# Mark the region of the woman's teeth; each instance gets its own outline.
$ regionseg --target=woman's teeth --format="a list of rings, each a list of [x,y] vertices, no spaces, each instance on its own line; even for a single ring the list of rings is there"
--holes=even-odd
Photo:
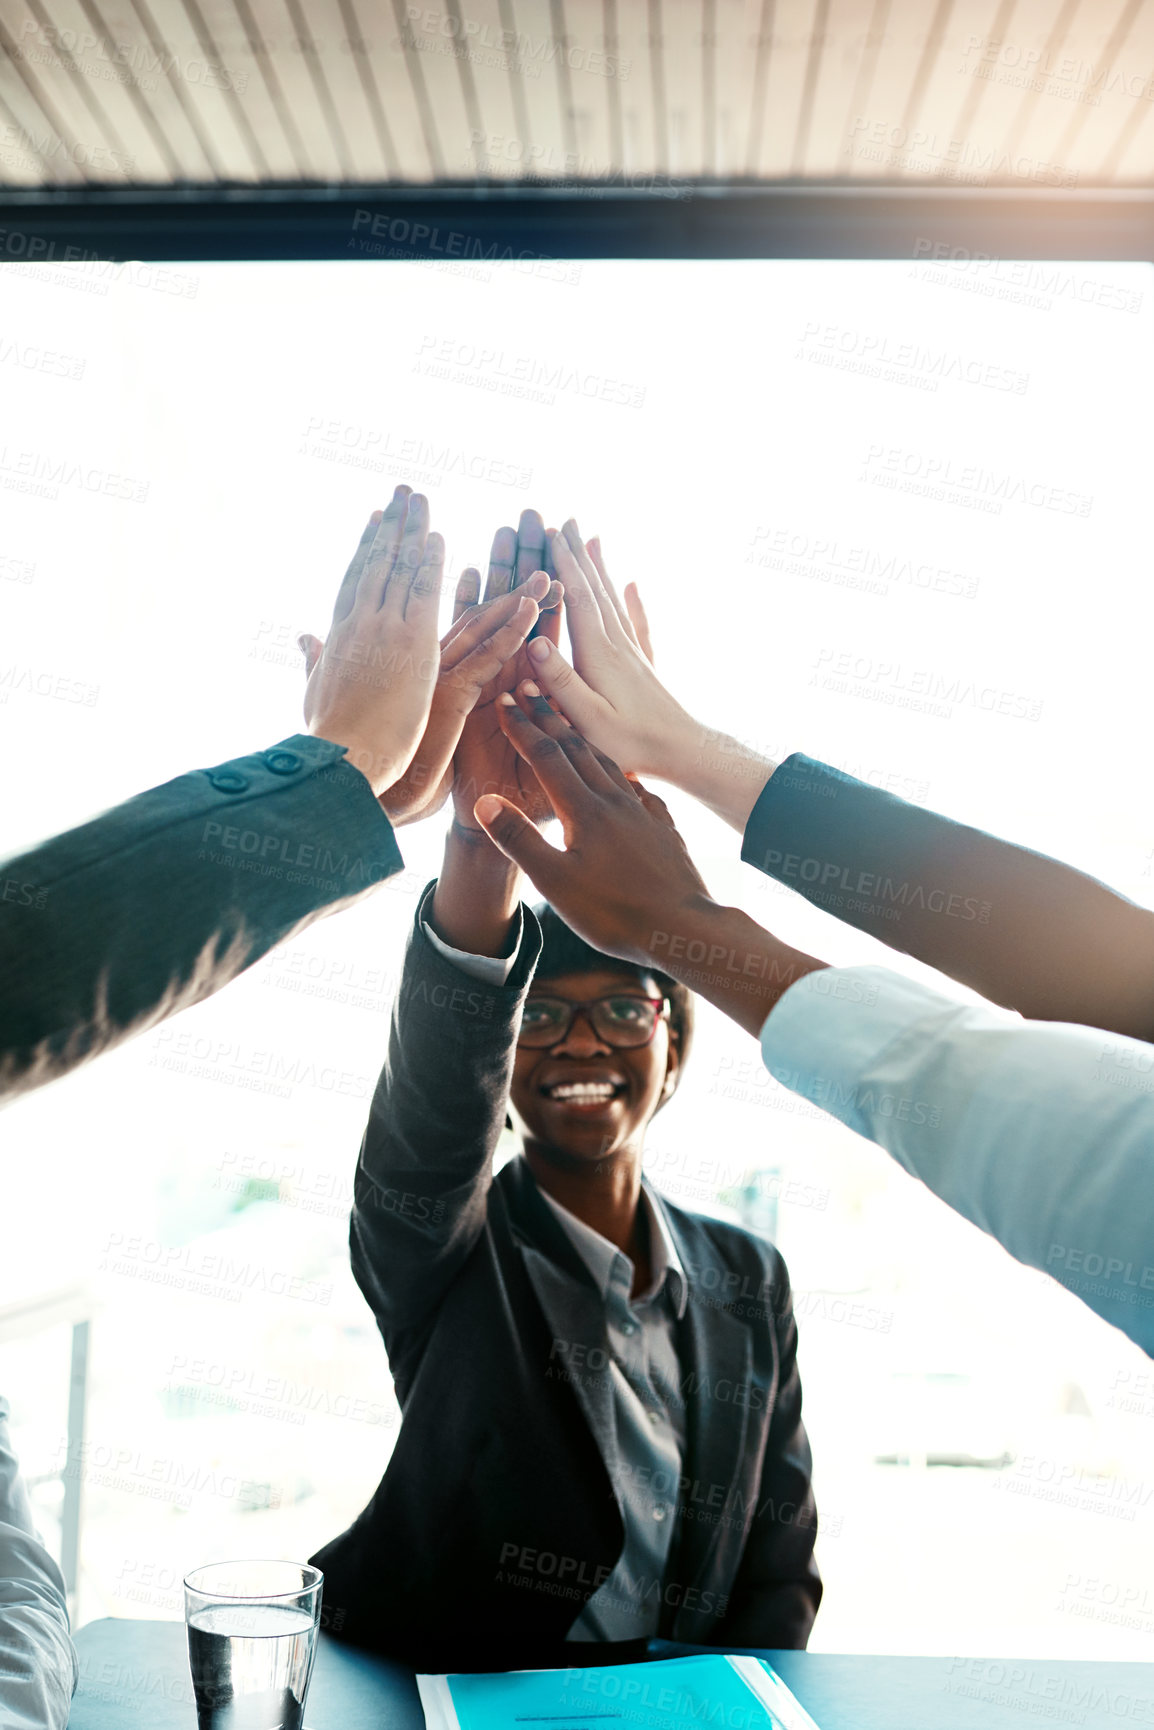
[[[559,1083],[547,1090],[548,1097],[557,1101],[580,1103],[607,1102],[613,1098],[618,1090],[616,1085],[609,1083]]]

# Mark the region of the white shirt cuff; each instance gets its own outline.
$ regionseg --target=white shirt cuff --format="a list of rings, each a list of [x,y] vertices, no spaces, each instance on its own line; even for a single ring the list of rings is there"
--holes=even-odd
[[[863,1094],[862,1076],[877,1074],[877,1061],[894,1043],[915,1029],[921,1050],[932,1048],[938,1021],[943,1032],[969,1005],[879,965],[819,969],[807,974],[783,994],[762,1027],[760,1043],[765,1067],[783,1086],[808,1099],[867,1139],[877,1139],[877,1118],[887,1112],[875,1086]],[[1019,1015],[982,1003],[978,1019],[1022,1025]]]
[[[505,986],[519,955],[523,929],[523,909],[518,905],[513,935],[512,953],[506,958],[477,955],[456,949],[439,937],[426,919],[422,919],[422,927],[427,938],[440,954],[463,972],[491,986]]]

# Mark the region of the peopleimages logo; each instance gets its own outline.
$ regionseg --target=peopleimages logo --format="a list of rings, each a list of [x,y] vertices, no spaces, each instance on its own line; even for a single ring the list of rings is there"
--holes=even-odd
[[[391,243],[390,256],[424,259],[475,261],[486,264],[510,264],[520,273],[574,286],[580,281],[581,267],[579,262],[561,260],[529,249],[514,250],[495,241],[487,244],[474,235],[396,216],[375,213],[367,209],[358,209],[354,213],[349,245],[362,250],[381,251],[381,246],[370,246],[368,242]]]

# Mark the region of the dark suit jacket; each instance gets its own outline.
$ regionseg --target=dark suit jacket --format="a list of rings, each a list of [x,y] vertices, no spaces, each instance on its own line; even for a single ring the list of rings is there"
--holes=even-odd
[[[747,822],[741,858],[846,922],[955,978],[991,1000],[1030,1018],[1071,1022],[1154,1041],[1154,914],[1065,864],[901,800],[799,753],[783,762],[765,786]]]
[[[356,1178],[351,1234],[353,1270],[381,1328],[404,1415],[381,1485],[353,1526],[313,1558],[325,1573],[326,1624],[336,1632],[429,1669],[494,1668],[588,1662],[605,1647],[561,1645],[571,1623],[620,1558],[625,1532],[615,1493],[606,1325],[601,1295],[519,1156],[492,1178],[492,1157],[503,1125],[520,1012],[540,951],[540,927],[527,909],[521,951],[505,988],[490,988],[461,972],[427,942],[417,913]],[[661,1590],[661,1636],[715,1645],[804,1646],[821,1593],[812,1555],[816,1527],[788,1278],[778,1252],[754,1234],[665,1204],[690,1294],[677,1342],[687,1406],[688,1440],[675,1551]],[[578,1306],[561,1268],[582,1283]]]
[[[364,775],[344,762],[344,747],[299,734],[268,750],[179,777],[0,865],[0,1101],[41,1085],[218,990],[273,947],[324,913],[348,904],[403,867],[393,832]]]

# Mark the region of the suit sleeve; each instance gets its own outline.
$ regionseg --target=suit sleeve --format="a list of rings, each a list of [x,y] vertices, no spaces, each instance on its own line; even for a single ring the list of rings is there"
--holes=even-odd
[[[776,1326],[779,1362],[777,1397],[766,1445],[755,1514],[722,1626],[727,1645],[782,1649],[805,1648],[821,1600],[822,1586],[813,1553],[818,1524],[812,1485],[812,1453],[802,1421],[802,1392],[797,1360],[797,1332],[786,1265],[776,1255],[769,1286],[783,1298],[770,1324]]]
[[[344,747],[299,734],[266,751],[182,775],[0,866],[0,1102],[45,1083],[217,991],[275,946],[325,913],[349,905],[403,867],[393,832],[365,777],[344,761]]]
[[[79,1668],[69,1632],[64,1583],[57,1566],[36,1535],[22,1479],[7,1438],[7,1402],[0,1397],[0,1721],[7,1730],[65,1730]]]
[[[765,786],[748,820],[741,858],[834,916],[956,979],[992,1001],[1032,1019],[1078,1023],[1154,1041],[1154,915],[1092,878],[1056,860],[901,800],[799,753],[783,762]]]
[[[504,1125],[522,1005],[541,949],[540,926],[527,908],[520,948],[505,985],[488,984],[454,964],[430,942],[423,925],[435,885],[428,885],[417,909],[391,1018],[387,1055],[374,1095],[356,1173],[350,1235],[353,1272],[381,1330],[402,1401],[415,1361],[446,1292],[484,1230],[494,1154]]]

